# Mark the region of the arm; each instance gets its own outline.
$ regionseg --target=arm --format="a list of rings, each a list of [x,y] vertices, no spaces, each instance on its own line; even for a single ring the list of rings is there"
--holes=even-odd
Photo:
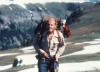
[[[43,51],[40,46],[39,43],[40,41],[41,43],[40,39],[41,39],[40,35],[37,34],[34,38],[33,42],[34,40],[33,45],[36,51],[39,55],[43,53]]]
[[[61,41],[58,46],[58,49],[55,56],[59,58],[60,56],[61,55],[62,55],[65,49],[65,45],[64,38],[62,34],[62,33],[60,33],[61,37],[60,35],[61,38]]]
[[[42,49],[41,48],[40,46],[41,40],[39,36],[39,35],[35,37],[34,42],[34,47],[36,51],[39,55],[43,55],[48,58],[49,57],[47,53]],[[39,39],[40,39],[40,40],[39,41]]]

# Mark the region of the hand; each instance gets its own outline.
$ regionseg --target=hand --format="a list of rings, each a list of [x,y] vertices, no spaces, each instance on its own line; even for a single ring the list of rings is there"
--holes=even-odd
[[[49,56],[44,50],[43,55],[47,58],[49,58]]]
[[[58,58],[59,57],[55,56],[55,61],[58,62]]]

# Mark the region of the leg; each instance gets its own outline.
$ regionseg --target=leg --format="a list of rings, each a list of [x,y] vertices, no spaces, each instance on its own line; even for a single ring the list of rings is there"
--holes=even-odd
[[[39,72],[48,72],[48,67],[46,66],[48,66],[46,62],[42,60],[39,60],[38,63],[38,68]]]
[[[53,62],[55,63],[50,63],[50,69],[49,67],[50,72],[58,72],[59,66],[59,62]]]

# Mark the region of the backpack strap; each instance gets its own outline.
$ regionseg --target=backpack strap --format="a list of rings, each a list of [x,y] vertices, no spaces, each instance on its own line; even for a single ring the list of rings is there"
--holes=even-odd
[[[59,44],[61,42],[61,38],[59,34],[58,30],[56,30],[58,37]]]
[[[58,43],[56,54],[55,52],[55,56],[58,51],[60,46],[61,40],[61,38],[59,34],[58,30],[56,30],[58,37],[59,45]]]

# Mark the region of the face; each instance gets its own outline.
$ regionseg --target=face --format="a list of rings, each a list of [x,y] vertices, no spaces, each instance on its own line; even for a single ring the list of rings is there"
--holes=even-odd
[[[53,30],[55,30],[57,26],[56,25],[55,19],[52,18],[48,20],[48,31],[51,33],[55,31]]]

